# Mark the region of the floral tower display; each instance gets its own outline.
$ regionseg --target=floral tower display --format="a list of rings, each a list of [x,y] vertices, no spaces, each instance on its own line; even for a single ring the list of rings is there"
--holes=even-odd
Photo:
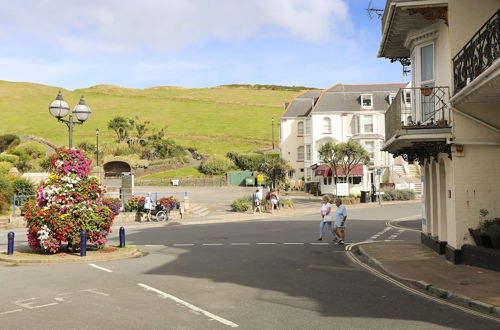
[[[47,180],[41,183],[38,189],[36,200],[27,201],[25,205],[25,217],[28,229],[27,233],[29,246],[34,250],[43,250],[49,253],[57,253],[62,246],[66,245],[69,251],[73,251],[79,248],[81,231],[85,230],[87,235],[87,244],[96,247],[101,247],[107,242],[106,237],[111,231],[111,227],[114,217],[113,212],[103,204],[103,195],[105,190],[97,177],[89,176],[91,161],[85,157],[80,150],[68,149],[60,149],[52,156],[51,163],[52,172]]]

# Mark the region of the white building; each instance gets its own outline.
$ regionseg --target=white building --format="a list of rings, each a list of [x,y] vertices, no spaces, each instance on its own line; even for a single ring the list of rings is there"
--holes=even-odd
[[[361,144],[370,153],[370,161],[369,166],[359,166],[352,171],[350,191],[353,195],[363,190],[370,190],[373,184],[377,186],[381,179],[376,174],[378,168],[383,172],[388,170],[394,162],[392,157],[388,152],[380,151],[385,138],[385,122],[384,115],[399,89],[408,84],[391,84],[353,85],[338,84],[324,91],[308,91],[300,95],[287,104],[284,113],[281,118],[280,131],[280,155],[289,161],[294,170],[288,176],[293,180],[303,180],[307,182],[319,182],[321,193],[333,193],[335,189],[335,184],[330,171],[321,166],[318,151],[321,145],[329,141],[337,143],[353,140]]]
[[[423,166],[424,197],[423,201],[422,242],[442,254],[450,261],[460,263],[464,260],[468,263],[481,259],[471,247],[473,240],[467,229],[479,227],[480,210],[487,209],[493,218],[500,216],[500,115],[500,47],[498,38],[500,27],[500,2],[496,0],[449,0],[388,0],[382,20],[382,37],[378,56],[400,61],[406,65],[411,65],[412,88],[400,90],[395,100],[409,98],[411,119],[407,121],[399,102],[394,102],[386,114],[386,139],[383,150],[405,157],[408,161],[418,160]]]

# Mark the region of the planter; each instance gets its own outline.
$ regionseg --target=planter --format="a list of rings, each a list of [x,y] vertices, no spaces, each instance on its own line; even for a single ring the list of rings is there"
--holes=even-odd
[[[488,234],[492,247],[495,249],[500,250],[500,232],[490,232],[489,235]]]
[[[493,248],[493,246],[489,236],[485,234],[481,234],[471,233],[472,236],[476,245],[479,246],[489,248]]]

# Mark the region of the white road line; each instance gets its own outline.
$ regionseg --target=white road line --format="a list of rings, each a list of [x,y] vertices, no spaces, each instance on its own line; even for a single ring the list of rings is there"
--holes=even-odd
[[[329,245],[329,243],[309,243],[312,245]]]
[[[238,324],[232,322],[202,309],[167,293],[163,292],[159,290],[144,284],[138,282],[138,285],[148,291],[152,291],[158,294],[159,297],[163,298],[170,299],[188,308],[193,311],[201,313],[206,316],[210,318],[211,320],[215,320],[223,324],[227,325],[231,327],[238,327]]]
[[[304,243],[294,243],[292,242],[290,243],[287,242],[282,244],[287,245],[304,245]]]
[[[87,264],[90,266],[100,270],[104,270],[103,271],[111,273],[113,271],[103,267],[101,267],[97,265],[90,263],[92,264]]]
[[[173,244],[173,246],[193,246],[196,244],[190,243],[183,243],[179,244]]]
[[[259,245],[276,245],[276,243],[266,242],[260,242],[255,244]]]
[[[162,246],[164,245],[144,245],[147,247],[157,247]]]
[[[236,245],[234,246],[241,245],[250,245],[250,243],[230,243],[230,245]]]
[[[18,309],[9,311],[3,312],[1,312],[0,315],[3,315],[17,312],[21,312],[23,310],[21,309]]]
[[[224,244],[222,243],[205,243],[201,245],[208,246],[221,246]]]

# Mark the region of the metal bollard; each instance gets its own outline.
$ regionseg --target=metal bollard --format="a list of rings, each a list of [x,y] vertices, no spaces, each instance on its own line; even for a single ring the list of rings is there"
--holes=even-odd
[[[119,231],[120,243],[119,247],[122,248],[124,248],[126,244],[125,243],[125,229],[124,227],[120,227]]]
[[[80,234],[80,255],[81,257],[85,257],[86,256],[87,248],[87,242],[86,231],[81,231]]]
[[[7,255],[12,255],[14,251],[14,241],[15,233],[13,232],[9,232],[8,235],[8,246]]]

